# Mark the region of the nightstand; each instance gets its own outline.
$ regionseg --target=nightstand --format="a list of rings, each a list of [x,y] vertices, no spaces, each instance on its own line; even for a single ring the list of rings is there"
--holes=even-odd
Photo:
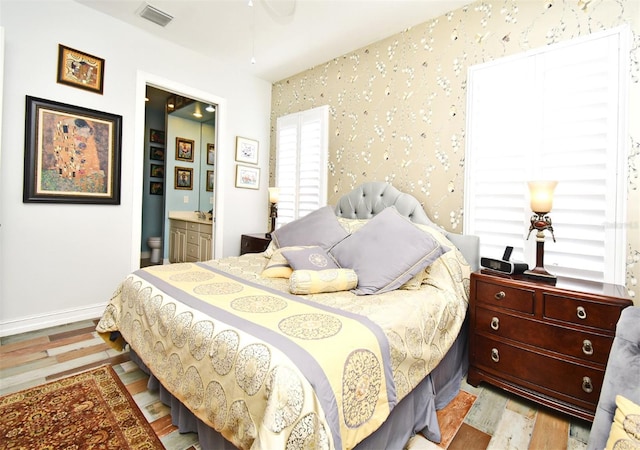
[[[268,246],[271,241],[271,237],[266,234],[263,233],[259,234],[243,234],[241,237],[241,244],[240,255],[247,253],[256,253],[263,252]]]
[[[621,311],[633,303],[627,297],[625,287],[617,285],[571,279],[559,277],[555,286],[532,280],[522,276],[503,275],[483,270],[471,274],[471,280],[468,383],[475,386],[483,381],[565,413],[587,420],[592,422],[602,386],[605,368]]]

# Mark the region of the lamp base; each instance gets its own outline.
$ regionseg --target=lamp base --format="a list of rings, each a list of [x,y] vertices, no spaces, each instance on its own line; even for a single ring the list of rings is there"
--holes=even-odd
[[[555,285],[557,281],[557,277],[554,275],[548,272],[542,267],[537,267],[531,270],[527,270],[522,274],[525,276],[536,280]]]

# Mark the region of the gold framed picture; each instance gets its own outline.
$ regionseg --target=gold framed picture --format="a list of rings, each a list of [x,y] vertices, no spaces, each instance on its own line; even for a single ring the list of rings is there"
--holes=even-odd
[[[88,90],[96,93],[103,94],[104,80],[104,71],[105,63],[104,59],[59,44],[58,65],[57,82],[78,88]]]

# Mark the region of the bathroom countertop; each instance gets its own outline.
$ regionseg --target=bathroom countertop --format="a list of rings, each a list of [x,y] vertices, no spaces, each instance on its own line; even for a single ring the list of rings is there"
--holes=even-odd
[[[169,211],[169,219],[173,219],[186,221],[210,225],[213,223],[212,219],[203,219],[199,218],[197,212],[187,211]],[[209,214],[206,215],[209,217]]]

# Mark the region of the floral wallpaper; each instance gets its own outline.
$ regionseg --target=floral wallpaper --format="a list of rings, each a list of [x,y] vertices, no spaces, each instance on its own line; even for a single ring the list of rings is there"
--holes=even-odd
[[[329,179],[328,203],[333,205],[340,196],[363,182],[384,180],[418,198],[433,221],[451,231],[462,232],[464,180],[466,84],[468,66],[607,29],[629,24],[633,34],[630,58],[630,98],[628,174],[628,211],[626,223],[616,225],[627,227],[627,288],[636,303],[640,305],[640,298],[637,294],[640,275],[640,128],[632,125],[640,123],[640,4],[637,0],[577,0],[519,1],[506,0],[475,2],[274,84],[272,92],[271,178],[274,182],[275,122],[277,117],[326,104],[330,106]]]

